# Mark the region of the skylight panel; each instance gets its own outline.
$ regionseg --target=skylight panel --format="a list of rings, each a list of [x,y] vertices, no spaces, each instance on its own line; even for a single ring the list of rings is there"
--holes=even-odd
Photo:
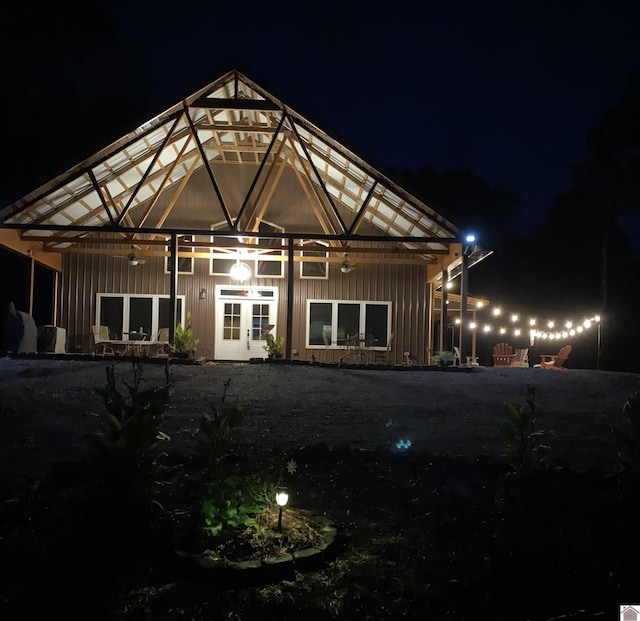
[[[385,222],[377,216],[373,215],[371,219],[371,223],[379,228],[384,231],[388,231],[389,228],[387,223]]]
[[[390,207],[383,203],[379,203],[377,210],[381,215],[390,220],[392,219],[395,213]]]
[[[409,231],[412,226],[410,222],[401,216],[397,215],[393,222],[393,226],[398,228],[402,230],[405,234]]]
[[[351,195],[356,196],[360,193],[361,187],[351,179],[346,176],[344,184],[345,189],[350,192]]]

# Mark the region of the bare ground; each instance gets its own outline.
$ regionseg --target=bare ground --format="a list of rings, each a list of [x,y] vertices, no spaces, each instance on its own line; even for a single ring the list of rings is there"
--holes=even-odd
[[[640,485],[622,489],[617,478],[605,477],[622,446],[612,429],[625,427],[622,406],[640,387],[640,375],[596,371],[480,368],[458,371],[408,369],[369,370],[288,364],[236,364],[170,365],[171,407],[160,427],[170,438],[166,446],[167,478],[158,482],[161,512],[148,536],[126,534],[135,515],[97,527],[90,499],[101,492],[84,471],[90,436],[97,431],[103,406],[94,388],[105,386],[108,361],[30,360],[0,358],[0,556],[8,571],[0,589],[0,619],[37,619],[59,609],[68,621],[202,620],[297,621],[490,619],[496,621],[600,620],[617,617],[619,604],[639,601],[640,583],[638,572]],[[293,459],[298,467],[287,479],[294,506],[328,516],[338,529],[337,547],[318,570],[296,572],[272,584],[254,584],[240,575],[229,589],[209,577],[188,575],[170,559],[175,539],[201,530],[204,469],[193,453],[200,417],[220,401],[227,380],[232,398],[238,398],[246,412],[245,424],[238,430],[232,468],[254,465],[266,476]],[[497,437],[507,402],[522,405],[529,387],[535,387],[539,429],[548,430],[551,465],[528,478],[511,477],[499,458],[501,447]],[[165,383],[165,365],[148,363],[143,368],[149,388]],[[131,362],[114,361],[116,378],[131,379]]]
[[[249,444],[299,448],[322,443],[332,447],[371,449],[378,447],[394,448],[399,439],[410,439],[413,450],[473,458],[482,455],[498,455],[501,449],[496,437],[507,403],[523,404],[528,386],[535,386],[539,428],[551,431],[552,457],[580,469],[607,466],[614,458],[619,447],[611,429],[624,424],[621,414],[624,403],[640,386],[640,374],[584,370],[551,371],[532,368],[475,368],[458,372],[414,370],[368,370],[304,365],[209,363],[201,365],[171,365],[172,406],[163,426],[176,451],[191,452],[201,415],[222,398],[223,382],[231,378],[230,394],[245,406],[247,417],[238,439]],[[31,477],[43,477],[56,461],[83,458],[88,436],[96,432],[102,404],[94,389],[105,385],[107,361],[36,360],[0,358],[0,465],[6,485]],[[165,364],[145,364],[144,377],[150,387],[165,382]],[[116,378],[131,379],[131,362],[115,361]]]

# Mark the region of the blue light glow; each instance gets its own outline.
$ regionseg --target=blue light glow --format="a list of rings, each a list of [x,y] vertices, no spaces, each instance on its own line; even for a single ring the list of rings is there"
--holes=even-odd
[[[396,448],[401,450],[405,450],[411,447],[412,443],[410,440],[408,440],[400,439],[396,444]]]

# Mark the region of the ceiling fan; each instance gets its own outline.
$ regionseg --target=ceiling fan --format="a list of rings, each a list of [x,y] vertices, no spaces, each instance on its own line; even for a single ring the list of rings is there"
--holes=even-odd
[[[350,261],[348,257],[348,253],[345,253],[343,263],[342,261],[341,268],[341,272],[347,274],[351,272],[355,269],[356,266]]]
[[[121,255],[114,255],[114,258],[121,259],[126,259],[129,263],[130,266],[136,266],[140,264],[144,264],[146,262],[144,259],[140,259],[135,253],[135,249],[133,245],[131,245],[131,252],[125,256]]]

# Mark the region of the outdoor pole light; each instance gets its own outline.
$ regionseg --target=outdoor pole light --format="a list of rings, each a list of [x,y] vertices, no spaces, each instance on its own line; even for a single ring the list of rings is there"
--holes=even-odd
[[[278,523],[277,527],[277,531],[281,533],[282,527],[282,519],[283,507],[287,504],[289,497],[288,493],[283,490],[276,493],[276,502],[279,507]]]

